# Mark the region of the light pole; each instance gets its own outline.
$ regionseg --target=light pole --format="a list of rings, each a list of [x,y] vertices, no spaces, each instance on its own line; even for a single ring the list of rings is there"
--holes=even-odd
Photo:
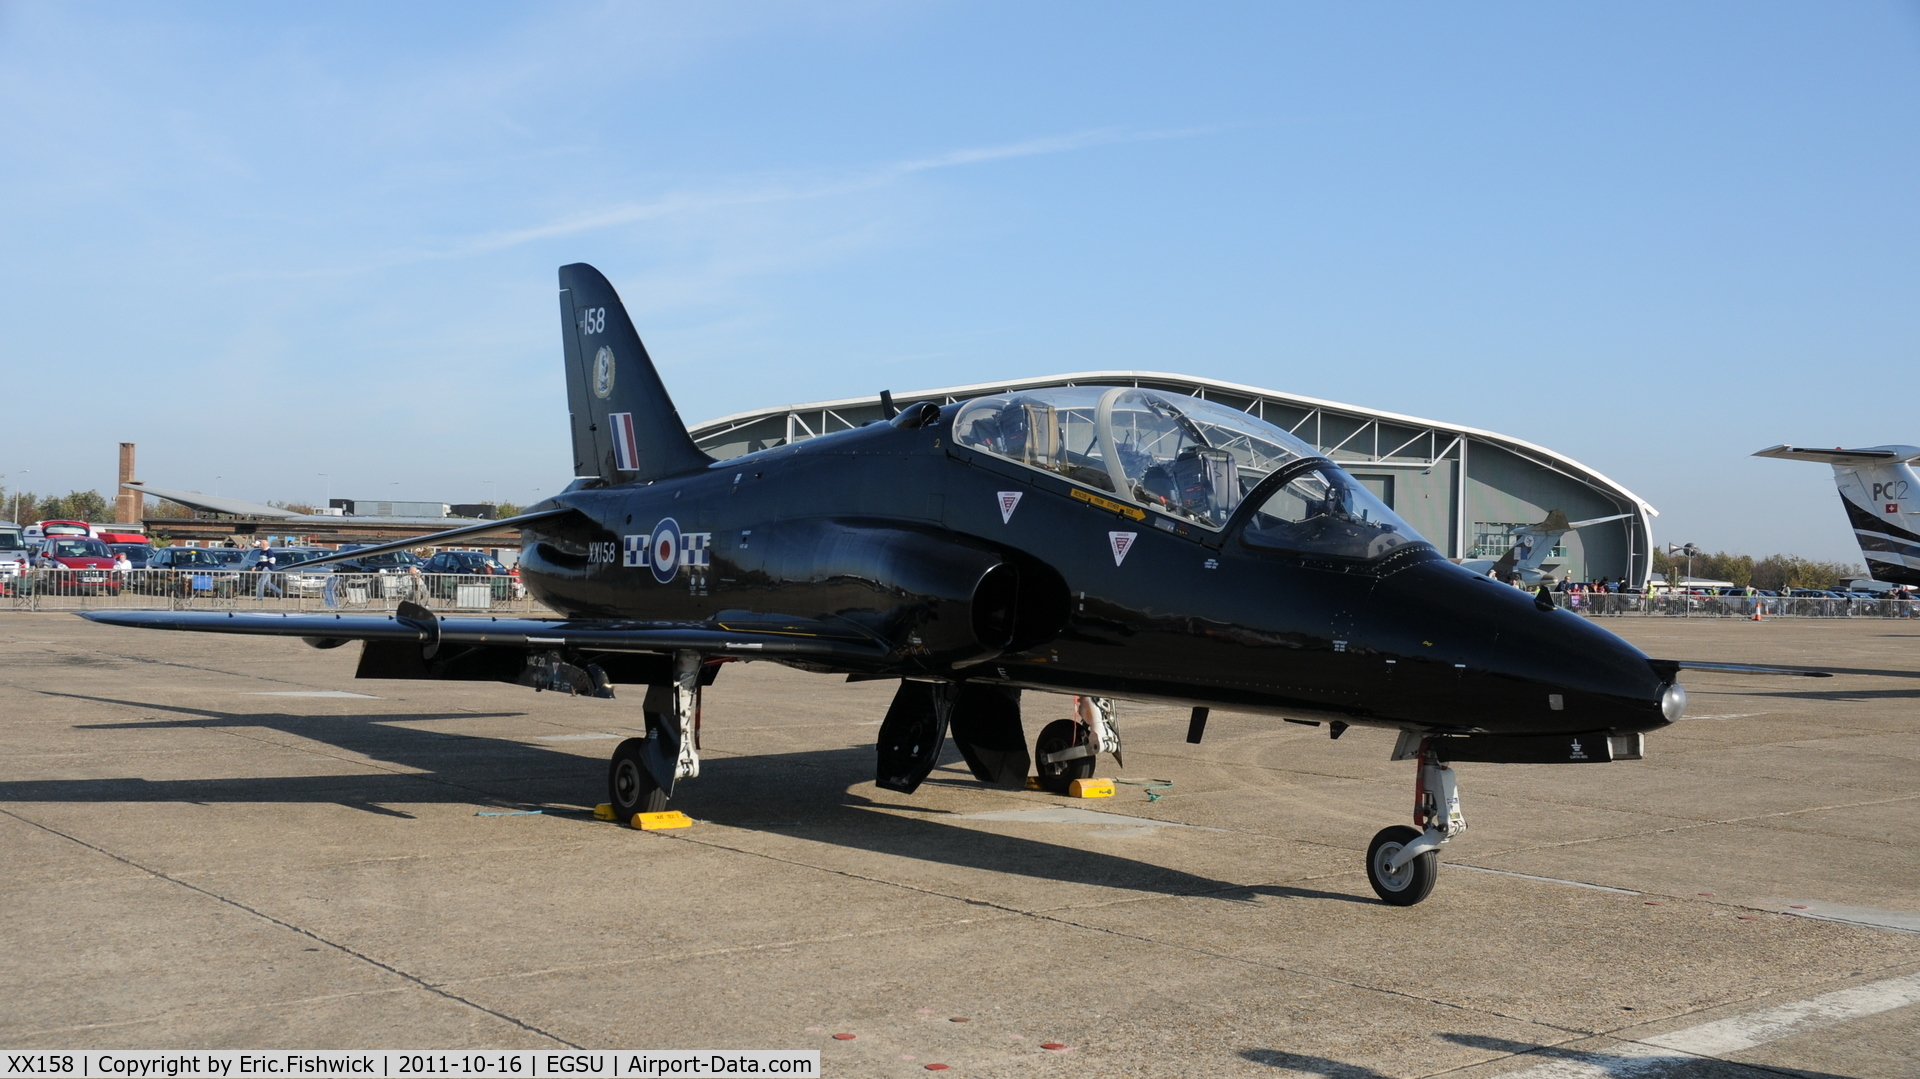
[[[1693,543],[1684,544],[1669,544],[1667,550],[1669,557],[1680,555],[1687,558],[1687,577],[1691,579],[1694,575],[1694,558],[1702,552],[1698,545]]]
[[[16,485],[14,504],[14,510],[12,518],[16,523],[19,523],[18,518],[20,499],[20,490],[17,484]],[[16,475],[23,476],[30,473],[30,469],[23,469]]]

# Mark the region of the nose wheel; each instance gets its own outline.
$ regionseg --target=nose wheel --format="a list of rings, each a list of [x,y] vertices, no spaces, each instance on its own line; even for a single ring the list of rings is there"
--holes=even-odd
[[[1427,849],[1402,862],[1398,856],[1423,838],[1423,833],[1409,826],[1399,825],[1382,829],[1371,842],[1366,856],[1370,883],[1378,896],[1389,905],[1410,906],[1425,899],[1437,881],[1438,869],[1437,850]]]
[[[1417,762],[1414,827],[1402,825],[1384,828],[1371,840],[1366,858],[1369,881],[1377,895],[1389,905],[1410,906],[1427,898],[1436,882],[1439,870],[1438,853],[1440,846],[1468,827],[1459,805],[1456,774],[1434,751],[1430,740],[1407,731],[1396,749],[1395,759],[1405,759],[1411,744],[1417,741]]]

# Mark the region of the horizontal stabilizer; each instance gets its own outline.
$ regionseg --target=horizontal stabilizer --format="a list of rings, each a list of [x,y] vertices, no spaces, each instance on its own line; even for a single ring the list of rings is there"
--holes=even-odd
[[[1574,522],[1570,522],[1569,529],[1578,529],[1609,522],[1627,519],[1634,515],[1630,513],[1622,513],[1609,516],[1589,519]]]
[[[1841,448],[1826,449],[1794,447],[1783,444],[1754,452],[1751,456],[1760,457],[1820,462],[1832,464],[1888,464],[1920,460],[1920,447],[1904,445],[1892,445],[1851,449]]]

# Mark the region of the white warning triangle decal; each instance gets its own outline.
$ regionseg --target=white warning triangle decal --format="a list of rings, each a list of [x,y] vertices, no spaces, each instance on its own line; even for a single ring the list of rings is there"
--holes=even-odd
[[[1021,491],[1001,491],[997,493],[1000,510],[1003,517],[1003,524],[1008,523],[1023,495]]]
[[[1110,543],[1116,567],[1121,565],[1137,538],[1137,532],[1109,532]]]

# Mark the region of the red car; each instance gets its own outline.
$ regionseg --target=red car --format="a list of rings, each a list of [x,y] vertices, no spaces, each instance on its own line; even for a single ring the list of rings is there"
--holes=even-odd
[[[65,520],[45,520],[37,523],[36,527],[40,529],[43,536],[50,538],[56,536],[72,536],[98,538],[92,526],[86,522]]]
[[[54,571],[52,585],[61,594],[103,593],[118,596],[122,584],[114,572],[115,561],[107,546],[99,540],[83,537],[56,535],[44,541],[33,563],[37,569]]]

